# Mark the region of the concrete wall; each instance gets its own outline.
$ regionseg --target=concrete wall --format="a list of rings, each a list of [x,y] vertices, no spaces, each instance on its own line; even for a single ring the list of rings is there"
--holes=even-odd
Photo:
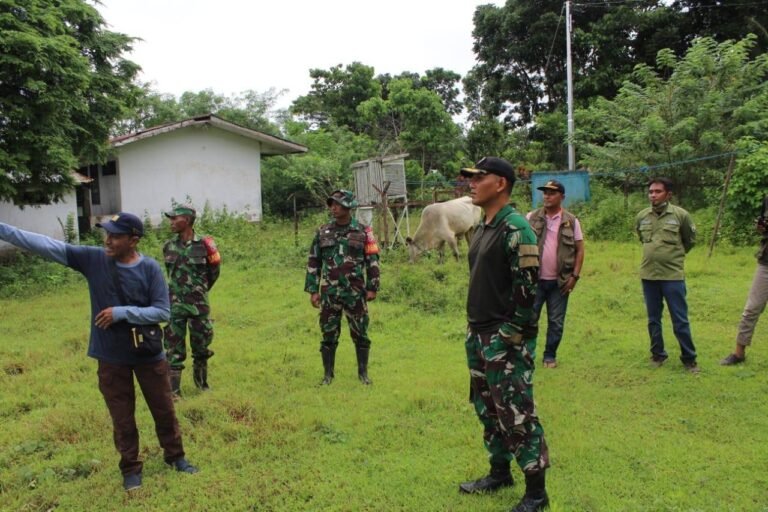
[[[119,210],[131,212],[143,218],[147,214],[156,226],[162,219],[162,212],[169,210],[173,201],[185,203],[188,196],[196,208],[201,212],[207,202],[212,209],[219,210],[225,207],[231,212],[244,213],[249,220],[260,221],[262,215],[260,163],[260,143],[219,129],[208,127],[187,127],[126,145],[118,148],[118,173],[121,196]],[[107,214],[116,212],[101,212]]]
[[[77,232],[77,213],[75,192],[74,190],[64,196],[63,201],[52,205],[34,206],[25,206],[23,210],[11,203],[0,202],[0,221],[22,229],[46,235],[59,240],[64,240],[64,233],[57,219],[60,219],[62,224],[66,225],[68,214],[72,213],[75,217],[74,228]],[[0,240],[0,251],[7,250],[13,246]]]

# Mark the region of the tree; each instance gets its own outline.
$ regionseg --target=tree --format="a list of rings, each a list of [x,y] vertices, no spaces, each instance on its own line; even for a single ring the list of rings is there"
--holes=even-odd
[[[278,126],[269,119],[275,114],[274,107],[282,92],[271,89],[263,93],[252,90],[248,90],[233,96],[219,94],[210,89],[195,92],[189,91],[185,92],[177,99],[172,95],[155,92],[145,83],[136,99],[137,107],[131,116],[121,122],[117,133],[129,133],[164,124],[209,114],[214,114],[235,124],[268,133],[279,135],[280,131]]]
[[[463,109],[463,105],[458,99],[461,92],[459,86],[461,79],[461,75],[449,70],[438,67],[426,71],[424,76],[420,78],[421,84],[426,88],[436,93],[440,98],[446,111],[453,116],[459,115]]]
[[[317,127],[328,127],[332,122],[337,126],[345,126],[356,133],[361,133],[363,128],[358,120],[357,106],[367,100],[381,96],[381,84],[374,79],[374,69],[355,61],[344,68],[340,64],[327,70],[319,69],[310,69],[310,76],[314,81],[308,94],[295,99],[291,111]]]
[[[576,111],[577,141],[582,149],[580,161],[591,169],[604,171],[674,163],[689,160],[689,164],[664,170],[684,185],[719,184],[722,171],[714,171],[709,161],[693,162],[700,157],[734,151],[740,138],[749,136],[759,141],[768,141],[768,53],[751,59],[750,55],[757,38],[751,35],[741,41],[718,43],[711,38],[696,39],[683,58],[677,58],[670,49],[658,53],[657,70],[645,65],[638,65],[632,75],[613,100],[599,98],[591,108]]]
[[[361,118],[384,147],[398,147],[409,153],[411,157],[419,161],[422,168],[425,173],[434,168],[440,169],[456,156],[459,129],[446,110],[438,94],[426,88],[421,87],[415,88],[411,79],[396,79],[388,84],[388,99],[373,98],[359,105],[358,112]]]
[[[690,44],[695,37],[711,37],[718,42],[743,39],[749,32],[759,35],[752,53],[754,57],[768,50],[768,12],[764,2],[731,2],[720,0],[677,0],[672,3],[672,7],[685,15],[681,17],[682,33],[687,35],[685,42]]]
[[[521,126],[530,124],[538,113],[552,112],[565,107],[565,32],[562,1],[556,0],[508,0],[505,6],[480,5],[475,12],[473,36],[478,63],[464,79],[468,110],[473,120],[483,116],[504,116],[507,126]],[[657,0],[641,0],[628,4],[609,2],[579,3],[574,9],[573,59],[576,77],[574,91],[575,100],[583,106],[594,95],[612,97],[634,65],[640,62],[652,62],[657,50],[666,47],[680,45],[676,27],[677,13]]]
[[[132,82],[140,67],[122,56],[131,49],[133,37],[105,30],[105,22],[96,9],[82,0],[4,0],[0,5],[0,140],[0,198],[21,204],[57,202],[72,186],[70,172],[86,162],[106,161],[107,141],[114,122],[126,114],[135,95],[135,87]]]
[[[345,128],[335,127],[310,129],[306,122],[287,121],[284,126],[285,134],[289,138],[312,149],[309,153],[298,156],[275,156],[264,160],[262,170],[262,190],[265,205],[271,213],[288,214],[292,208],[291,198],[295,196],[298,208],[312,207],[325,204],[325,200],[332,191],[341,188],[350,188],[352,183],[351,164],[369,157],[375,150],[373,141],[365,135],[358,135]]]

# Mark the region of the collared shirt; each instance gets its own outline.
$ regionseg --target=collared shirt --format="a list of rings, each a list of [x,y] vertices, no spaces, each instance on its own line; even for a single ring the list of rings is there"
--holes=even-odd
[[[504,323],[507,327],[507,334],[520,335],[525,339],[535,337],[537,331],[533,313],[533,306],[538,276],[538,250],[535,234],[525,219],[509,205],[505,205],[488,224],[480,223],[474,230],[469,252],[470,277],[467,304],[467,316],[469,325],[478,332],[484,333],[498,330]]]
[[[639,213],[636,219],[636,230],[643,247],[643,255],[640,270],[640,278],[646,280],[684,280],[684,264],[685,254],[695,245],[696,226],[687,211],[674,205],[668,204],[660,214],[655,213],[651,207],[645,209]]]
[[[558,280],[558,274],[557,253],[559,232],[562,220],[562,207],[553,217],[545,213],[545,217],[547,222],[547,230],[540,257],[540,280]],[[583,234],[578,219],[575,219],[573,228],[574,238],[575,241],[583,241]],[[526,216],[528,220],[534,212],[529,212]]]

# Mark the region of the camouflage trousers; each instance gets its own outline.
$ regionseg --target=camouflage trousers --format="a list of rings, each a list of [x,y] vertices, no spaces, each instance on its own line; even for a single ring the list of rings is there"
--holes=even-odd
[[[492,465],[503,464],[514,459],[525,474],[535,474],[549,466],[549,457],[543,429],[539,421],[534,404],[532,380],[535,356],[536,338],[524,340],[520,345],[506,344],[497,333],[479,334],[468,329],[465,345],[471,383],[470,395],[478,417],[484,427],[484,441]]]
[[[323,337],[320,345],[335,347],[338,343],[341,330],[341,323],[342,313],[346,316],[352,340],[356,346],[363,348],[370,347],[371,341],[367,334],[369,322],[367,303],[364,295],[346,296],[330,296],[323,294],[321,298],[321,306],[319,318],[319,322]]]
[[[197,315],[191,316],[177,313],[172,311],[171,317],[164,330],[164,343],[166,351],[166,357],[172,369],[179,370],[185,369],[183,362],[187,359],[186,340],[187,327],[189,328],[190,346],[195,363],[204,363],[215,354],[208,348],[213,340],[213,326],[208,314]]]

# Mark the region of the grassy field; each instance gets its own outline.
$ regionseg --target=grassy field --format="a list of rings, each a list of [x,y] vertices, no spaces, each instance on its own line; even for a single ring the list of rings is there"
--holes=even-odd
[[[479,424],[469,403],[463,344],[466,260],[438,266],[434,257],[410,266],[402,248],[383,255],[383,289],[371,308],[371,388],[357,382],[354,352],[345,325],[337,360],[337,378],[330,387],[318,387],[322,374],[316,313],[303,290],[304,256],[316,218],[301,225],[296,247],[291,225],[267,223],[216,235],[224,257],[223,276],[212,293],[216,335],[209,379],[214,390],[203,395],[192,386],[190,373],[184,374],[184,397],[177,409],[189,458],[202,469],[196,476],[176,474],[164,466],[147,408],[140,399],[137,412],[145,464],[143,489],[127,495],[122,491],[108,414],[96,386],[96,363],[87,357],[88,293],[80,278],[56,278],[40,292],[34,284],[0,298],[0,510],[121,510],[500,511],[509,509],[524,492],[519,470],[513,469],[519,484],[492,496],[461,496],[456,485],[488,470]],[[768,400],[768,327],[761,324],[746,365],[723,369],[716,362],[729,352],[754,268],[753,249],[720,247],[710,260],[704,248],[693,249],[687,267],[690,315],[702,373],[696,377],[684,372],[668,319],[664,327],[671,358],[661,369],[650,368],[644,308],[637,273],[638,245],[588,241],[585,269],[571,300],[558,368],[536,371],[535,395],[552,454],[548,485],[553,511],[768,511]],[[157,255],[157,240],[146,242],[148,253]]]

